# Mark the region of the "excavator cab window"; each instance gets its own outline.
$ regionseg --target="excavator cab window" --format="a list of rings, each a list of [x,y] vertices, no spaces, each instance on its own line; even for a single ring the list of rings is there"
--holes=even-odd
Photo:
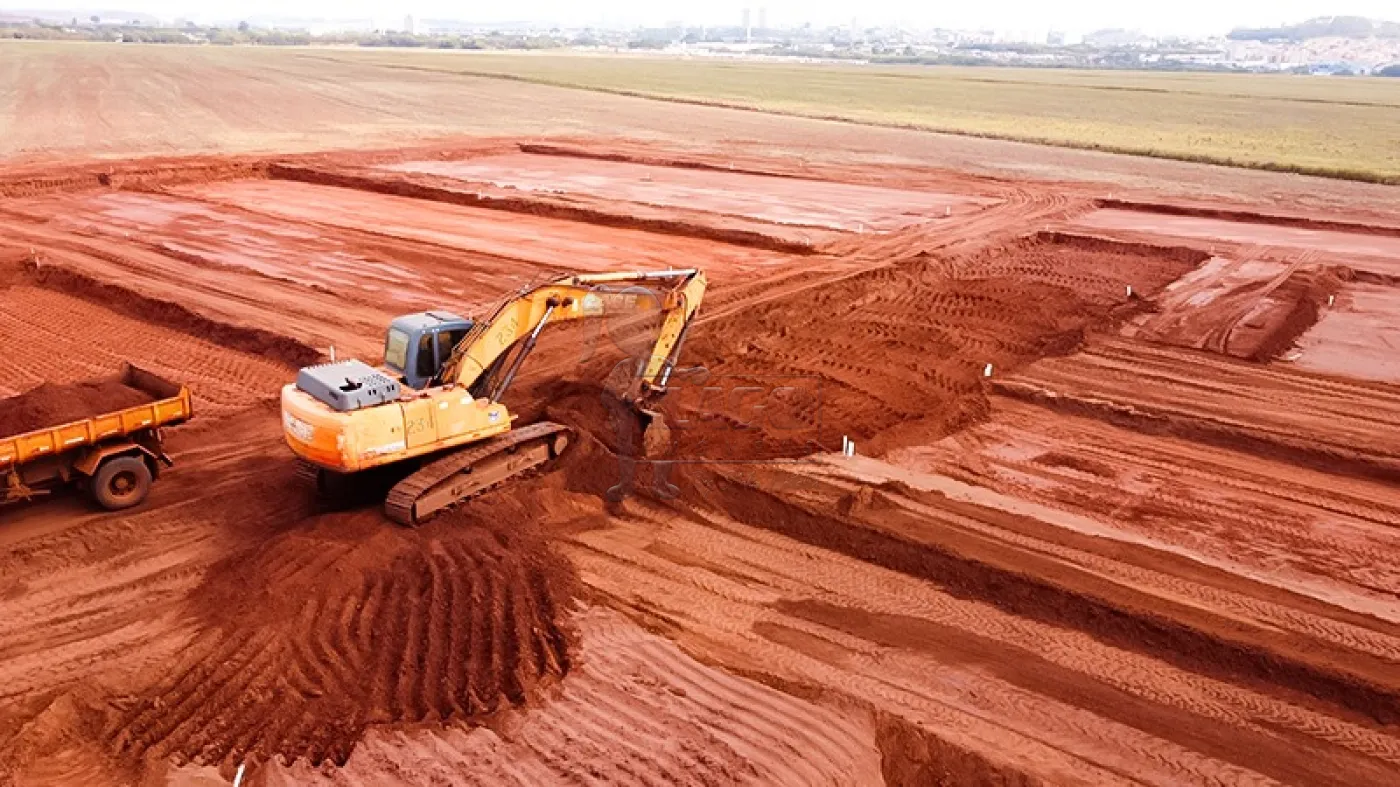
[[[453,337],[454,332],[445,330],[437,332],[437,368],[433,371],[437,372],[450,356],[456,342]]]
[[[405,370],[410,339],[409,334],[402,330],[392,327],[387,333],[384,356],[385,365],[392,369],[401,373]]]
[[[419,378],[430,379],[437,373],[438,364],[436,360],[434,342],[434,333],[425,332],[420,335],[416,356],[416,373]]]

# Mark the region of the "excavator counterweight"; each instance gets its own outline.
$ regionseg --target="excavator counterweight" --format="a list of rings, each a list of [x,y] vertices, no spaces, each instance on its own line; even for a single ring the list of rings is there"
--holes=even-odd
[[[408,465],[409,474],[388,493],[385,513],[402,524],[416,525],[447,507],[540,467],[561,454],[570,442],[568,427],[548,422],[519,427],[501,400],[548,323],[659,311],[663,321],[649,354],[641,359],[621,398],[647,420],[650,404],[663,395],[688,328],[704,296],[706,281],[701,270],[690,269],[649,272],[572,275],[519,291],[502,302],[488,318],[477,323],[440,310],[395,319],[387,332],[382,370],[354,360],[309,367],[281,391],[284,435],[292,451],[322,474],[352,474],[376,468]]]

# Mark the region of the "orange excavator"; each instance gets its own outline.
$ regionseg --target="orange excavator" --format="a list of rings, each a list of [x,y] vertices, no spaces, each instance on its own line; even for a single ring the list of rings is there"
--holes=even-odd
[[[392,487],[384,504],[387,515],[399,524],[417,525],[442,510],[558,457],[569,445],[570,429],[549,421],[520,426],[501,400],[547,324],[578,319],[661,313],[661,327],[650,353],[639,360],[620,398],[634,408],[645,425],[654,415],[651,405],[664,393],[688,329],[703,298],[707,281],[699,269],[573,275],[524,289],[503,301],[486,321],[475,322],[444,311],[421,312],[395,318],[386,334],[384,366],[377,369],[355,359],[302,368],[295,383],[284,386],[281,398],[286,443],[329,486],[342,477],[378,468],[409,465],[412,470]]]

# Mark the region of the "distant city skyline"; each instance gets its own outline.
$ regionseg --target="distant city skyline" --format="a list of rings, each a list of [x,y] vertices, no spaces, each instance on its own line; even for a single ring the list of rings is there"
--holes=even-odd
[[[344,0],[211,0],[196,3],[189,0],[118,0],[88,5],[63,0],[24,0],[0,3],[0,13],[26,10],[87,12],[122,11],[208,22],[262,17],[346,19],[373,19],[398,24],[409,14],[418,19],[451,19],[469,22],[533,22],[575,25],[663,25],[677,21],[696,26],[740,26],[746,8],[753,23],[762,18],[775,27],[791,27],[803,24],[848,26],[854,20],[862,26],[942,27],[956,29],[1036,29],[1086,32],[1106,28],[1133,29],[1156,35],[1185,34],[1222,34],[1236,27],[1263,27],[1290,24],[1321,16],[1350,15],[1400,21],[1400,9],[1393,0],[1181,0],[1160,5],[1086,0],[1047,3],[1030,0],[982,0],[976,3],[928,3],[911,0],[863,0],[857,3],[822,0],[659,2],[644,0],[598,0],[588,3],[565,0],[521,0],[508,4],[470,4],[440,0]]]

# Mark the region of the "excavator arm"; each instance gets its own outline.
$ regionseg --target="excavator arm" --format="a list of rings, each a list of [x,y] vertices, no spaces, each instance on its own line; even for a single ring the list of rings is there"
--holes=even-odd
[[[437,383],[461,385],[496,402],[500,398],[534,346],[541,331],[549,323],[599,317],[660,312],[664,319],[650,354],[639,362],[636,376],[622,398],[636,405],[664,391],[689,325],[702,300],[706,286],[704,274],[697,269],[666,271],[574,275],[525,289],[501,303],[489,318],[479,323],[457,344],[436,378]],[[513,348],[518,348],[506,369],[496,370]],[[500,371],[499,379],[488,380],[493,371]],[[486,382],[492,383],[491,390],[480,390]]]

